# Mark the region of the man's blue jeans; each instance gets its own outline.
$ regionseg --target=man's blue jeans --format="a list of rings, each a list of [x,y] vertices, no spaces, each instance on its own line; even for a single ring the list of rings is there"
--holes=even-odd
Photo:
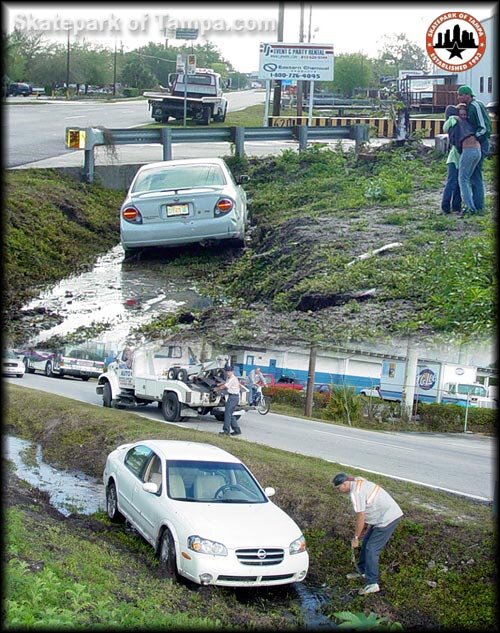
[[[461,211],[461,201],[462,203],[458,178],[458,169],[454,163],[447,163],[447,179],[442,197],[441,206],[443,213],[457,212],[457,213]]]
[[[476,172],[476,195],[480,194],[477,183],[477,168],[482,160],[481,149],[477,148],[463,148],[460,159],[459,166],[459,182],[462,199],[466,208],[472,212],[477,214],[478,208],[475,203],[472,184],[472,178]],[[484,205],[484,187],[483,189],[482,196]],[[481,187],[483,187],[482,182],[482,174],[481,177]]]
[[[384,527],[380,527],[370,526],[363,538],[359,559],[357,566],[359,572],[365,575],[365,585],[378,583],[379,575],[379,558],[381,553],[394,531],[401,518],[400,517]]]
[[[230,394],[226,396],[226,402],[225,406],[224,415],[223,431],[230,433],[231,427],[235,432],[240,430],[237,419],[234,415],[234,411],[238,404],[239,400],[239,396],[236,394]]]
[[[484,199],[485,195],[484,190],[484,186],[482,170],[485,157],[488,155],[489,149],[489,139],[484,139],[481,142],[481,159],[477,165],[471,177],[471,183],[474,206],[478,212],[482,212],[484,209]]]

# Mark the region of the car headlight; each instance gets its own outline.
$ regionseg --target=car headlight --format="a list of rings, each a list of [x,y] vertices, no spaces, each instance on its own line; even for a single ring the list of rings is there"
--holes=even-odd
[[[306,551],[306,543],[305,538],[302,534],[300,537],[291,543],[289,547],[289,551],[290,555],[296,554],[299,553]]]
[[[206,539],[196,535],[188,537],[187,544],[188,542],[188,548],[200,553],[209,554],[219,556],[228,556],[227,548],[223,544]]]

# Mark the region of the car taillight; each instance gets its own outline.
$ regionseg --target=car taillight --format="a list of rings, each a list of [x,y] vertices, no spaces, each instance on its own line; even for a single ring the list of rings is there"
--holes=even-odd
[[[128,207],[123,209],[121,213],[124,220],[133,223],[142,223],[142,217],[140,213],[136,208],[132,207]]]
[[[216,216],[221,215],[227,213],[232,210],[234,204],[232,200],[228,198],[222,198],[217,201],[215,207],[214,212]]]

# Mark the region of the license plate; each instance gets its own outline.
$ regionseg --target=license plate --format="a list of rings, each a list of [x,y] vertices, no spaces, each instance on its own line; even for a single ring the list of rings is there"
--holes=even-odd
[[[167,217],[180,216],[189,214],[189,209],[188,204],[180,204],[176,205],[166,205],[166,213]]]

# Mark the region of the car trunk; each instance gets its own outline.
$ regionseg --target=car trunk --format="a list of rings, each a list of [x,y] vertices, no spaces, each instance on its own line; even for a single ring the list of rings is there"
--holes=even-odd
[[[214,216],[214,209],[217,202],[222,195],[223,187],[215,186],[178,191],[172,190],[167,192],[163,191],[133,194],[132,203],[140,212],[142,216],[142,223],[145,225],[158,222],[160,220],[167,222],[187,219],[191,221],[198,219],[206,219]]]

